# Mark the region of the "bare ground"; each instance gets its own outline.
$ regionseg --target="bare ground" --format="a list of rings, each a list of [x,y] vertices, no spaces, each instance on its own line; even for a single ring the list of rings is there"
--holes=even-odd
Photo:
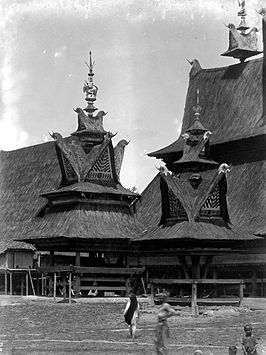
[[[71,304],[54,303],[49,300],[40,300],[21,299],[17,301],[13,298],[13,302],[0,302],[0,339],[2,354],[53,354],[57,355],[70,354],[154,354],[154,331],[156,324],[156,307],[142,312],[139,323],[137,337],[134,342],[130,339],[128,329],[123,320],[124,303],[113,302],[105,303],[89,303],[79,302]],[[201,349],[205,355],[217,355],[228,354],[228,345],[235,345],[240,346],[240,339],[243,334],[243,327],[245,323],[252,323],[255,335],[259,338],[260,354],[266,354],[266,310],[253,311],[246,309],[223,308],[208,309],[207,314],[194,318],[190,316],[189,309],[184,309],[179,316],[171,318],[169,322],[171,333],[169,354],[186,355],[193,354],[196,349]]]

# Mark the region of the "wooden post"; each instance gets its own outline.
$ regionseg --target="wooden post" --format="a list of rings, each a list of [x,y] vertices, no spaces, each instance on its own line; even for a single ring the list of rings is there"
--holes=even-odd
[[[24,292],[24,276],[22,273],[21,282],[21,296],[23,296]]]
[[[69,276],[69,304],[71,304],[71,295],[72,281],[72,274],[70,271]]]
[[[45,274],[44,283],[44,294],[46,297],[47,293],[47,274]]]
[[[35,290],[32,278],[32,276],[29,268],[28,271],[30,280],[33,293],[34,296],[36,296]]]
[[[75,283],[73,284],[74,288],[76,294],[79,295],[80,293],[80,275],[76,275],[75,278]],[[76,266],[80,266],[80,252],[77,252],[76,255],[75,264]]]
[[[26,272],[25,276],[26,282],[26,296],[30,295],[29,294],[29,287],[28,276],[29,276],[27,272]]]
[[[254,297],[258,296],[257,295],[257,271],[254,266],[252,271],[251,286],[252,290],[251,291],[251,295]]]
[[[243,280],[240,284],[239,291],[239,299],[240,297],[239,306],[241,307],[243,303],[244,289],[244,284]]]
[[[217,269],[215,266],[213,269],[213,279],[217,279],[218,277]],[[218,297],[218,294],[217,287],[215,284],[214,289],[214,297]]]
[[[8,280],[7,271],[5,268],[5,295],[9,294],[8,293]]]
[[[10,278],[10,294],[11,296],[13,292],[12,287],[13,286],[12,283],[12,272],[11,270],[9,274]]]
[[[36,279],[37,285],[37,296],[41,295],[40,294],[40,289],[39,280],[40,282],[39,278],[39,274],[37,274],[37,281]]]
[[[43,297],[44,293],[44,281],[43,272],[41,275],[41,294]]]
[[[192,284],[192,292],[191,301],[192,315],[194,316],[198,316],[198,312],[197,299],[197,284],[198,283],[194,282]]]
[[[53,293],[53,299],[55,303],[56,300],[56,273],[54,273],[54,278]]]

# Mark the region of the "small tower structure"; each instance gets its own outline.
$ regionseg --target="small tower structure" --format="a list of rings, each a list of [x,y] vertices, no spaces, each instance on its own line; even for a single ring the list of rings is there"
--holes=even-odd
[[[192,169],[194,171],[203,171],[215,167],[219,164],[212,160],[210,156],[209,142],[209,138],[212,133],[211,131],[204,127],[200,120],[202,108],[199,103],[199,89],[197,89],[197,95],[196,104],[193,108],[195,115],[194,121],[190,127],[182,134],[184,141],[183,156],[178,160],[173,162],[174,167],[173,172],[178,173],[188,171]]]
[[[258,50],[257,35],[258,29],[255,27],[250,28],[246,23],[246,17],[247,15],[245,7],[245,0],[237,0],[240,7],[240,10],[237,15],[241,17],[240,23],[238,27],[231,23],[226,26],[229,28],[229,46],[228,50],[220,55],[232,57],[240,60],[240,62],[244,62],[248,58],[256,55],[262,53],[262,52]]]

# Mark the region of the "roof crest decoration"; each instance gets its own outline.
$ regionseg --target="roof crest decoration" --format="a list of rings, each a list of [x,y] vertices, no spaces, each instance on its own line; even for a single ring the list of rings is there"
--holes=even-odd
[[[256,55],[261,53],[261,51],[258,51],[257,35],[258,29],[255,27],[250,28],[246,23],[246,18],[247,14],[245,6],[245,0],[237,0],[240,10],[236,15],[241,17],[240,23],[238,27],[231,23],[225,25],[229,30],[229,46],[228,50],[220,55],[232,57],[238,59],[243,62],[248,58]],[[249,30],[249,32],[246,31]]]

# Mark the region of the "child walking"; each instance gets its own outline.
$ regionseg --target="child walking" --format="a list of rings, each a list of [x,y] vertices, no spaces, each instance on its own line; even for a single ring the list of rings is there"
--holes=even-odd
[[[248,324],[244,326],[244,329],[245,335],[242,339],[242,346],[243,354],[246,355],[257,355],[257,342],[255,337],[252,333],[252,326],[249,324]]]
[[[166,296],[164,296],[161,301],[162,302],[158,312],[158,323],[156,328],[155,339],[156,354],[159,355],[163,355],[168,353],[167,344],[168,346],[169,332],[169,328],[167,320],[170,317],[175,315],[179,315],[179,313],[174,310],[166,301]]]

